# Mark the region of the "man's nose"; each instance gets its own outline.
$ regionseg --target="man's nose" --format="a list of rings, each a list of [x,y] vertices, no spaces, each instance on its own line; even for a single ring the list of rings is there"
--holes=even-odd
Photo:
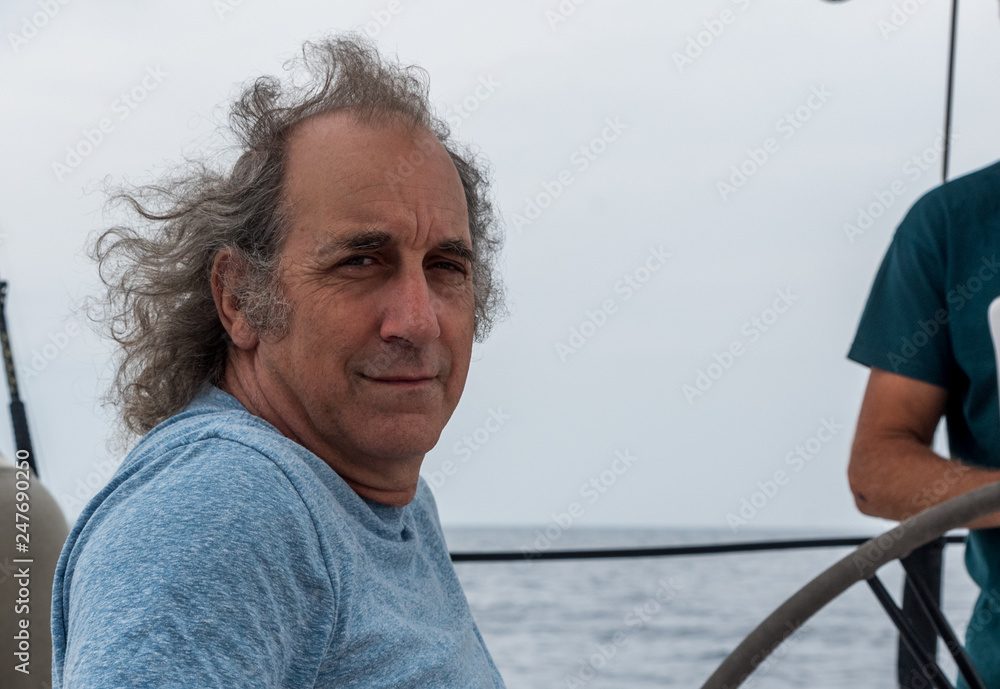
[[[386,341],[405,341],[414,346],[421,346],[430,343],[440,335],[438,316],[434,307],[436,299],[428,283],[424,270],[420,268],[402,269],[387,286],[387,302],[384,309],[380,332],[382,339]]]

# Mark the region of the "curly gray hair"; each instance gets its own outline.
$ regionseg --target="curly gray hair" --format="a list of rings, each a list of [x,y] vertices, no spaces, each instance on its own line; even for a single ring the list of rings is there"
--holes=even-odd
[[[205,162],[189,163],[160,183],[117,192],[111,197],[137,215],[136,227],[117,225],[99,234],[91,250],[108,293],[95,317],[121,349],[108,400],[118,408],[125,434],[142,434],[185,407],[206,381],[217,383],[224,373],[230,340],[217,314],[209,281],[217,252],[228,248],[239,263],[240,280],[232,286],[250,321],[260,332],[283,332],[289,309],[283,300],[278,266],[286,219],[281,200],[288,136],[298,123],[315,115],[349,108],[361,123],[381,124],[398,118],[429,130],[446,149],[457,170],[465,193],[474,258],[472,273],[475,297],[476,341],[482,341],[504,309],[502,283],[494,273],[503,237],[490,194],[486,164],[467,148],[456,145],[446,123],[431,112],[426,71],[384,60],[370,41],[355,33],[304,44],[301,56],[285,65],[290,77],[285,84],[273,77],[260,77],[247,86],[231,106],[230,130],[237,137],[240,154],[232,170],[215,171]]]

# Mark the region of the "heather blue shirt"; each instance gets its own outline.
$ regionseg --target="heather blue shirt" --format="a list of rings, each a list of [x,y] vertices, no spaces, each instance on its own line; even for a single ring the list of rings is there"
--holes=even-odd
[[[451,564],[432,495],[422,479],[413,502],[399,509],[363,500],[323,461],[244,409],[237,399],[208,385],[187,409],[150,431],[130,453],[107,486],[86,506],[63,548],[55,574],[52,615],[54,688],[105,689],[116,687],[250,688],[503,687],[503,682],[483,642]]]
[[[953,456],[971,464],[1000,469],[1000,411],[996,359],[987,316],[990,303],[1000,295],[1000,164],[995,164],[931,191],[915,204],[897,230],[876,277],[853,344],[847,356],[858,362],[946,388],[948,392],[946,415],[950,451]],[[1000,528],[971,531],[965,558],[970,575],[982,590],[966,632],[966,647],[990,689],[1000,688],[1000,579]],[[915,495],[914,508],[928,507],[930,502],[926,496]]]

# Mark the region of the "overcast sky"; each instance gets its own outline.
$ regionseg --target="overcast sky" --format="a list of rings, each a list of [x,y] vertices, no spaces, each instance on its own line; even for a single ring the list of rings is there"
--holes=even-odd
[[[238,83],[260,74],[277,74],[302,41],[330,30],[366,29],[385,51],[429,70],[433,99],[463,138],[493,162],[496,198],[509,228],[502,266],[512,314],[476,352],[464,398],[422,471],[433,483],[444,524],[541,524],[564,512],[578,525],[838,528],[871,533],[884,525],[856,514],[844,473],[867,370],[845,359],[876,268],[906,207],[940,180],[940,145],[947,55],[948,3],[793,0],[468,2],[428,0],[346,3],[186,0],[171,3],[8,0],[0,10],[3,155],[0,161],[0,274],[11,283],[7,316],[43,478],[72,520],[109,474],[109,413],[98,402],[109,375],[109,347],[89,331],[74,305],[96,290],[94,268],[83,251],[90,234],[114,219],[103,213],[102,180],[149,182],[183,156],[213,154],[214,132]],[[963,0],[960,19],[953,173],[967,173],[1000,157],[1000,95],[993,82],[1000,66],[1000,18],[995,0]],[[9,423],[0,423],[0,449],[13,452]],[[108,131],[89,149],[85,137],[104,120]]]

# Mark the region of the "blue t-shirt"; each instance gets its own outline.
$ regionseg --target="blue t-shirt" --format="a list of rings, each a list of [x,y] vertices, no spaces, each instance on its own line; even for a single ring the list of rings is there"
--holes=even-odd
[[[929,192],[914,205],[898,228],[876,277],[848,358],[855,361],[948,389],[946,413],[950,453],[955,457],[971,464],[1000,469],[1000,412],[996,360],[987,314],[991,302],[1000,295],[1000,162]],[[967,569],[982,591],[967,630],[966,646],[989,687],[1000,689],[1000,528],[971,531],[966,552]],[[913,496],[915,510],[930,504],[924,495]]]
[[[107,486],[87,504],[63,548],[55,573],[52,614],[53,687],[69,689],[154,688],[356,688],[501,687],[505,686],[483,642],[451,564],[432,495],[422,478],[413,502],[399,509],[361,499],[325,462],[246,410],[234,397],[208,385],[186,410],[154,428],[130,453]]]

